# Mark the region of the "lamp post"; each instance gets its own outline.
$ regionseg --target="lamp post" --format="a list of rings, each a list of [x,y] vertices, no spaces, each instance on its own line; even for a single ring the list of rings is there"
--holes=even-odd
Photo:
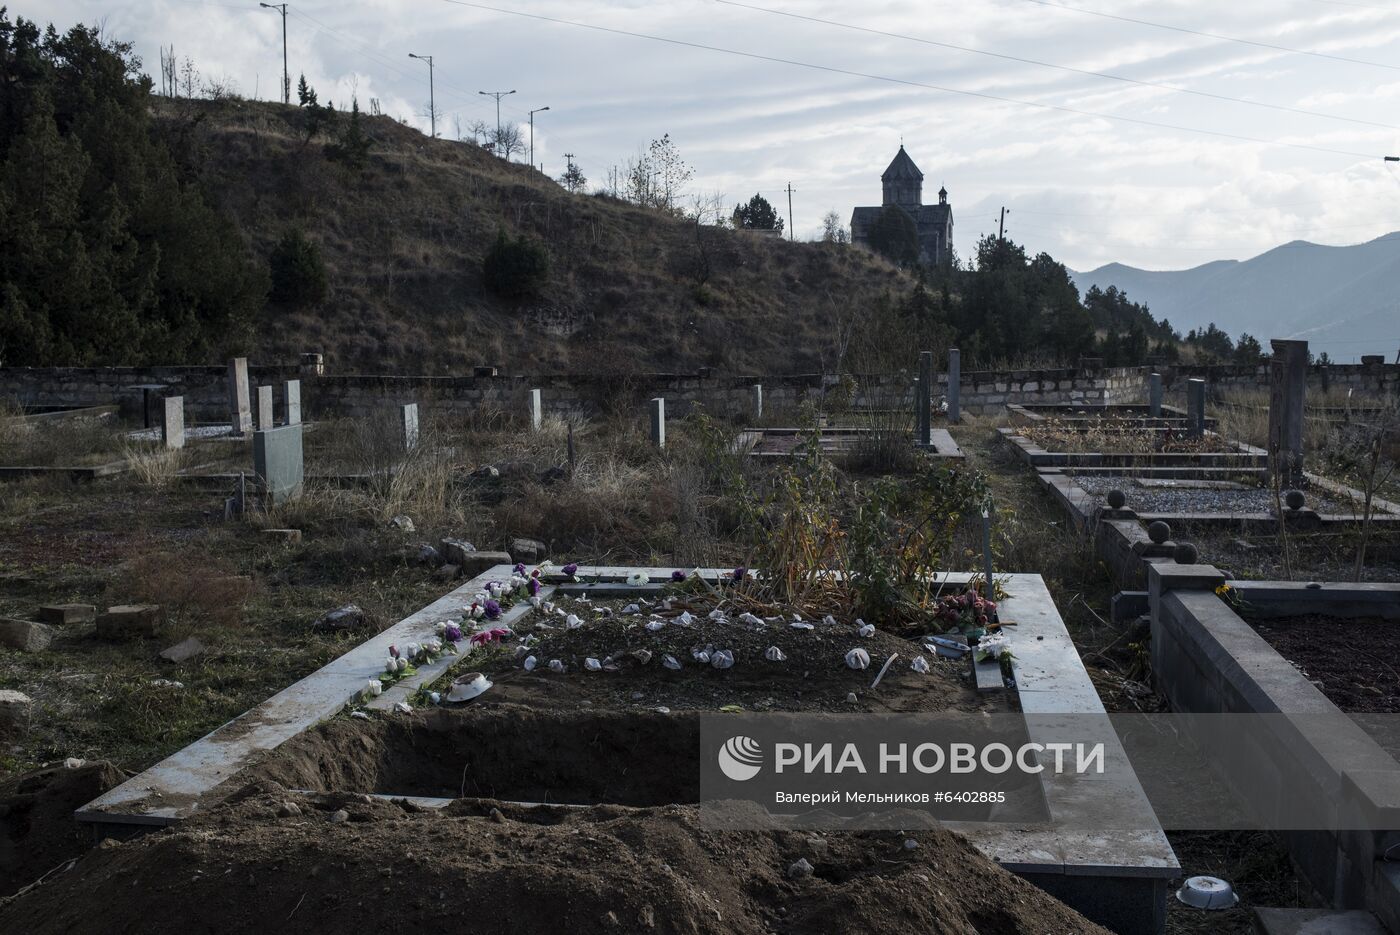
[[[287,8],[287,3],[275,4],[260,2],[260,7],[280,11],[282,18],[284,73],[283,87],[284,93],[284,104],[290,104],[290,85],[287,50],[287,30],[286,26]]]
[[[497,129],[495,144],[498,156],[500,155],[499,151],[501,136],[500,107],[501,97],[516,93],[515,89],[507,91],[479,91],[479,95],[492,96],[496,99]]]
[[[534,167],[533,152],[533,115],[537,113],[550,110],[550,107],[546,106],[528,112],[529,116],[529,154],[530,165]]]
[[[434,89],[433,74],[433,55],[420,55],[410,52],[408,57],[426,61],[428,65],[430,74],[430,114],[431,136],[436,139],[436,115]]]

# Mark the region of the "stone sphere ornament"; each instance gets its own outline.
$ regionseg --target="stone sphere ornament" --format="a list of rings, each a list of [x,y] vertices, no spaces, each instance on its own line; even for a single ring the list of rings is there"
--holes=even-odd
[[[1294,489],[1286,492],[1284,496],[1285,505],[1291,510],[1298,510],[1304,507],[1305,501],[1305,497],[1302,491]]]
[[[1107,495],[1107,501],[1110,507],[1115,510],[1119,510],[1123,509],[1126,503],[1126,496],[1120,489],[1111,489]]]
[[[1153,543],[1160,544],[1168,540],[1171,534],[1170,526],[1166,522],[1157,520],[1150,523],[1147,528],[1148,537]]]
[[[1199,553],[1197,547],[1193,544],[1187,542],[1177,543],[1172,556],[1177,564],[1188,565],[1193,565],[1198,563]]]

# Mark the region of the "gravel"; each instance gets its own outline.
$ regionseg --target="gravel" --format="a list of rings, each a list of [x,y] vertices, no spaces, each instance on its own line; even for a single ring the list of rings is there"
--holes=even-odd
[[[1273,491],[1266,489],[1233,489],[1219,490],[1192,488],[1155,487],[1150,489],[1137,486],[1130,477],[1087,475],[1074,475],[1075,483],[1090,494],[1104,499],[1112,489],[1121,489],[1127,497],[1126,508],[1139,513],[1190,514],[1222,514],[1273,513],[1275,509]],[[1307,494],[1306,507],[1322,514],[1353,515],[1359,513],[1359,507],[1310,490]]]

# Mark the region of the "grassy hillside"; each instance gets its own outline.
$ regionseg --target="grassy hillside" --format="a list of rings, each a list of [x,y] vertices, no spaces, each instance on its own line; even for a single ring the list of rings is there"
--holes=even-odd
[[[322,140],[303,141],[303,110],[265,103],[160,100],[156,125],[181,142],[215,203],[234,216],[258,256],[266,258],[289,227],[298,227],[321,248],[331,278],[328,298],[313,311],[289,312],[270,305],[256,331],[252,352],[260,362],[292,361],[300,351],[322,350],[335,370],[461,373],[489,363],[516,371],[689,370],[705,365],[733,372],[809,371],[834,364],[839,323],[863,313],[884,291],[905,292],[913,284],[907,275],[861,250],[825,244],[793,243],[707,228],[603,197],[571,193],[525,165],[509,164],[470,144],[428,139],[386,117],[365,118],[373,143],[367,167],[359,172],[326,158]],[[550,249],[550,281],[537,298],[518,302],[497,297],[483,286],[482,258],[500,231],[536,237]]]

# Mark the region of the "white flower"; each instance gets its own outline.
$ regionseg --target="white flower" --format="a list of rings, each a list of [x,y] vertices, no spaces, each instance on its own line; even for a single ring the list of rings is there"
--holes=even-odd
[[[862,637],[867,638],[873,635],[876,629],[872,624],[862,624],[858,630],[858,634]]]
[[[447,625],[447,621],[440,621],[435,624],[435,632],[440,636],[445,633]]]
[[[994,659],[1000,659],[1004,653],[1009,653],[1011,648],[1008,639],[1001,633],[994,633],[983,636],[978,642],[977,649],[978,653]]]
[[[778,646],[770,646],[765,652],[765,659],[772,662],[781,662],[786,661],[786,656]]]
[[[406,647],[407,651],[406,655],[410,659],[415,659],[420,655],[422,648],[420,644],[416,642],[409,642]]]
[[[485,613],[484,607],[479,604],[471,608],[470,616],[476,619],[479,619],[483,617]]]
[[[845,655],[845,662],[848,667],[854,670],[862,670],[867,668],[870,663],[870,658],[868,653],[862,648],[854,648]]]
[[[424,650],[430,654],[435,655],[441,652],[443,644],[440,640],[435,637],[427,639],[424,643]]]
[[[398,660],[393,657],[389,657],[385,660],[384,671],[389,674],[394,674],[398,671],[397,666]]]
[[[383,683],[378,679],[370,679],[366,686],[366,692],[372,697],[377,697],[383,692]]]
[[[404,657],[399,657],[396,661],[396,668],[398,672],[405,672],[409,666],[409,660]]]
[[[649,578],[645,573],[635,572],[626,578],[626,583],[631,586],[643,586],[649,584]]]
[[[921,674],[927,674],[930,670],[930,666],[926,659],[921,655],[914,657],[911,663],[911,669]]]
[[[532,595],[528,598],[528,602],[534,609],[539,609],[542,603],[541,598],[537,595]]]

